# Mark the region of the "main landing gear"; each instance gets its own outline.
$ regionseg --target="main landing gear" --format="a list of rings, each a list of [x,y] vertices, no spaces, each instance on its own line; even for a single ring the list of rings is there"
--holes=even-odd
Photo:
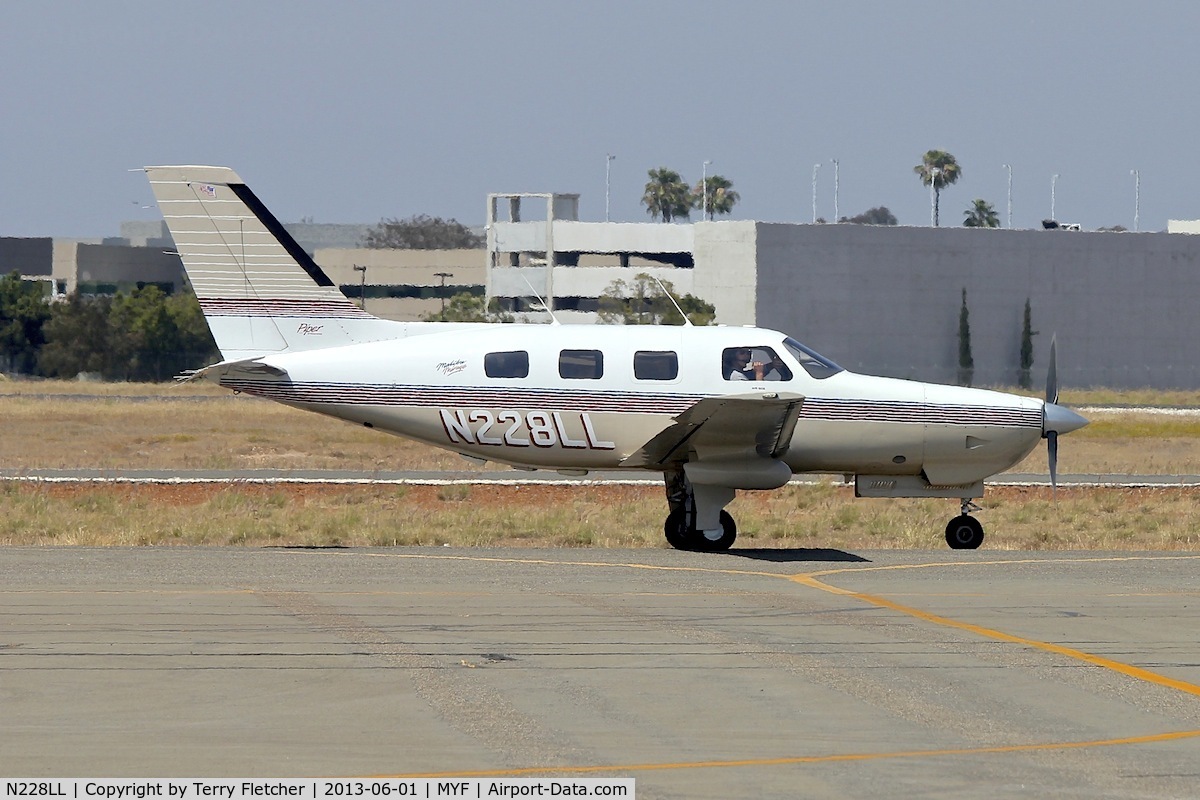
[[[962,499],[961,515],[950,520],[946,527],[945,536],[947,544],[953,549],[978,549],[984,540],[984,532],[983,527],[979,521],[970,515],[970,511],[977,511],[981,509],[969,499]]]
[[[712,552],[728,550],[736,539],[737,531],[735,521],[723,507],[734,498],[734,490],[724,487],[692,484],[681,469],[666,472],[664,476],[668,503],[671,510],[664,524],[664,533],[669,544],[676,549],[693,551]]]
[[[665,536],[669,544],[676,549],[708,552],[728,550],[736,539],[736,523],[728,512],[721,510],[719,514],[720,529],[702,530],[695,527],[694,516],[681,509],[672,512],[668,515],[664,527]]]

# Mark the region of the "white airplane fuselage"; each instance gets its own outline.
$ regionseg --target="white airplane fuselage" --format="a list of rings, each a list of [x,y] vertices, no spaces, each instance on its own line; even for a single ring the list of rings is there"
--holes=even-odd
[[[798,395],[802,404],[789,443],[780,457],[792,473],[815,472],[926,477],[933,485],[967,485],[1006,469],[1023,459],[1041,440],[1042,401],[1003,393],[839,372],[816,379],[785,354],[791,379],[731,381],[722,376],[720,354],[726,347],[767,346],[782,354],[784,334],[755,328],[716,328],[490,325],[483,336],[474,326],[406,338],[263,357],[262,362],[286,371],[286,378],[229,376],[221,379],[223,385],[445,448],[467,456],[522,467],[574,470],[634,469],[627,461],[643,444],[672,425],[675,417],[700,399],[731,396]],[[674,379],[639,380],[634,376],[633,359],[638,352],[675,353],[679,372]],[[597,378],[562,377],[557,366],[563,350],[602,352],[603,374]],[[522,378],[488,377],[483,366],[488,353],[528,352],[528,374]]]

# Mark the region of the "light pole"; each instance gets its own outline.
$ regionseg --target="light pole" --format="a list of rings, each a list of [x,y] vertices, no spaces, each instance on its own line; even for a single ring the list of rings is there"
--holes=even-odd
[[[812,177],[812,221],[814,225],[817,221],[817,181],[819,169],[821,165],[820,163],[813,164]]]
[[[831,162],[834,166],[835,173],[834,178],[834,215],[833,220],[836,224],[839,220],[839,162],[837,159],[831,159]]]
[[[941,171],[939,167],[933,167],[930,169],[931,211],[931,227],[937,227],[938,222],[937,215],[937,203],[936,182],[937,178]]]
[[[1060,174],[1056,173],[1052,175],[1051,188],[1051,212],[1050,219],[1056,221],[1057,217],[1055,216],[1056,202],[1056,184]]]
[[[705,160],[702,164],[702,220],[706,219],[708,212],[708,198],[707,175],[707,167],[713,162],[710,160]]]
[[[1140,173],[1138,169],[1134,169],[1129,172],[1135,179],[1135,200],[1134,223],[1134,232],[1139,231],[1140,203]]]
[[[607,153],[606,160],[606,181],[605,204],[605,221],[610,222],[610,185],[611,163],[617,156]]]
[[[365,311],[365,281],[367,266],[354,264],[352,269],[355,271],[361,273],[360,288],[360,308]]]
[[[445,300],[445,291],[444,293],[446,278],[453,276],[453,273],[443,272],[437,272],[433,274],[440,279],[439,295],[441,298],[441,313],[444,321],[444,315],[446,303]]]
[[[1012,229],[1012,167],[1008,164],[1002,165],[1007,171],[1007,228]]]

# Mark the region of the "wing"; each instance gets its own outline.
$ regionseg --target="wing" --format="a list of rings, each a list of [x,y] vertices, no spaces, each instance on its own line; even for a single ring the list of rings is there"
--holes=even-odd
[[[735,462],[750,463],[778,460],[786,453],[805,397],[797,394],[767,393],[710,398],[700,401],[675,418],[674,424],[665,429],[624,460],[622,466],[666,469],[683,462]]]

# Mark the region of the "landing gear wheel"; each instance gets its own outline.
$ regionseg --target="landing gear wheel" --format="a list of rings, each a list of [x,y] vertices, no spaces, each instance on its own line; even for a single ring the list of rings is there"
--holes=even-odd
[[[978,549],[984,540],[984,532],[981,523],[976,519],[964,513],[952,519],[946,527],[945,536],[948,545],[953,549]]]
[[[681,509],[669,514],[665,522],[664,529],[665,536],[668,542],[673,548],[683,550],[694,549],[689,546],[690,540],[684,521],[685,512]]]
[[[668,543],[675,549],[705,552],[714,552],[728,550],[735,541],[737,532],[736,525],[731,515],[723,509],[720,513],[721,535],[718,539],[710,539],[703,532],[687,526],[685,513],[682,509],[670,513],[665,522],[664,531]]]

